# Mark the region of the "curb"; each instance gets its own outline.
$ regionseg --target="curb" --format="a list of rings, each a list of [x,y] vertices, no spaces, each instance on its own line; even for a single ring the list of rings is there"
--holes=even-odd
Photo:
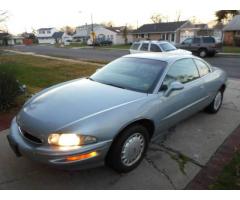
[[[216,53],[216,57],[223,57],[236,58],[240,58],[240,53],[218,53],[217,55]]]
[[[101,64],[93,62],[84,61],[71,59],[69,58],[65,58],[50,56],[38,54],[31,52],[24,52],[13,50],[6,49],[2,50],[5,51],[19,54],[24,55],[29,55],[37,57],[46,58],[55,60],[59,60],[64,61],[76,63],[83,64],[93,65],[94,66],[101,67],[104,65],[102,64]]]
[[[208,162],[192,180],[185,188],[185,189],[190,190],[205,190],[209,189],[209,186],[216,182],[217,179],[224,167],[231,161],[234,156],[235,153],[240,150],[240,124],[233,132],[224,142],[217,150],[212,156],[210,160]]]

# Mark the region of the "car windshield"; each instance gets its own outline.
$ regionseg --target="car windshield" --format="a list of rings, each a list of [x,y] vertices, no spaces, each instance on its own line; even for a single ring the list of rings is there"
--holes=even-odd
[[[135,91],[147,93],[152,92],[155,86],[162,74],[167,64],[166,62],[158,60],[139,58],[131,58],[123,57],[125,58],[120,58],[110,63],[95,73],[90,77],[91,80],[99,82],[105,84],[117,87]]]
[[[162,43],[164,44],[160,44],[160,48],[161,47],[163,51],[171,51],[176,50],[176,47],[173,45],[169,43]]]

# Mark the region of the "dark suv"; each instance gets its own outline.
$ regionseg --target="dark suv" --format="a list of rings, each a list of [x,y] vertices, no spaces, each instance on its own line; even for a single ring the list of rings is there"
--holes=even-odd
[[[200,57],[213,56],[221,50],[221,43],[217,43],[214,37],[206,36],[200,36],[198,37],[190,37],[184,40],[181,44],[177,46],[179,48],[188,50],[199,55]]]

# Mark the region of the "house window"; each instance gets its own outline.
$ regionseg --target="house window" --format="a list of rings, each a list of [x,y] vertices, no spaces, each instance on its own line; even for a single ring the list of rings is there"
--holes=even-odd
[[[240,37],[240,31],[236,31],[235,36]]]
[[[49,34],[52,32],[49,30],[46,32]]]
[[[144,38],[144,34],[141,34],[141,38]]]
[[[173,32],[171,35],[171,41],[174,42],[175,40],[175,34]]]
[[[170,34],[166,33],[166,40],[169,40],[169,35]]]

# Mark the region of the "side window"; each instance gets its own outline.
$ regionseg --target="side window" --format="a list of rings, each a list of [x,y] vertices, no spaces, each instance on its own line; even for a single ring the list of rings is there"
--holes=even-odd
[[[142,45],[140,49],[142,51],[148,51],[148,49],[149,43],[142,43]]]
[[[130,49],[135,50],[137,50],[139,48],[140,44],[141,43],[133,43]]]
[[[183,43],[184,44],[191,44],[192,42],[192,38],[188,38],[184,40]]]
[[[161,50],[159,46],[155,44],[151,44],[150,51],[153,52],[161,52]]]
[[[212,37],[203,37],[203,42],[206,43],[215,43],[215,39]]]
[[[164,85],[167,87],[169,87],[172,82],[177,81],[178,81],[184,84],[185,83],[187,83],[196,79],[199,78],[199,74],[195,64],[193,60],[191,59],[183,59],[175,62],[170,68],[164,79],[163,84]]]
[[[194,44],[199,44],[201,41],[201,39],[199,38],[194,38],[193,41]]]
[[[201,77],[209,73],[210,72],[210,68],[207,66],[208,65],[203,62],[203,61],[196,59],[194,59],[198,69]]]

